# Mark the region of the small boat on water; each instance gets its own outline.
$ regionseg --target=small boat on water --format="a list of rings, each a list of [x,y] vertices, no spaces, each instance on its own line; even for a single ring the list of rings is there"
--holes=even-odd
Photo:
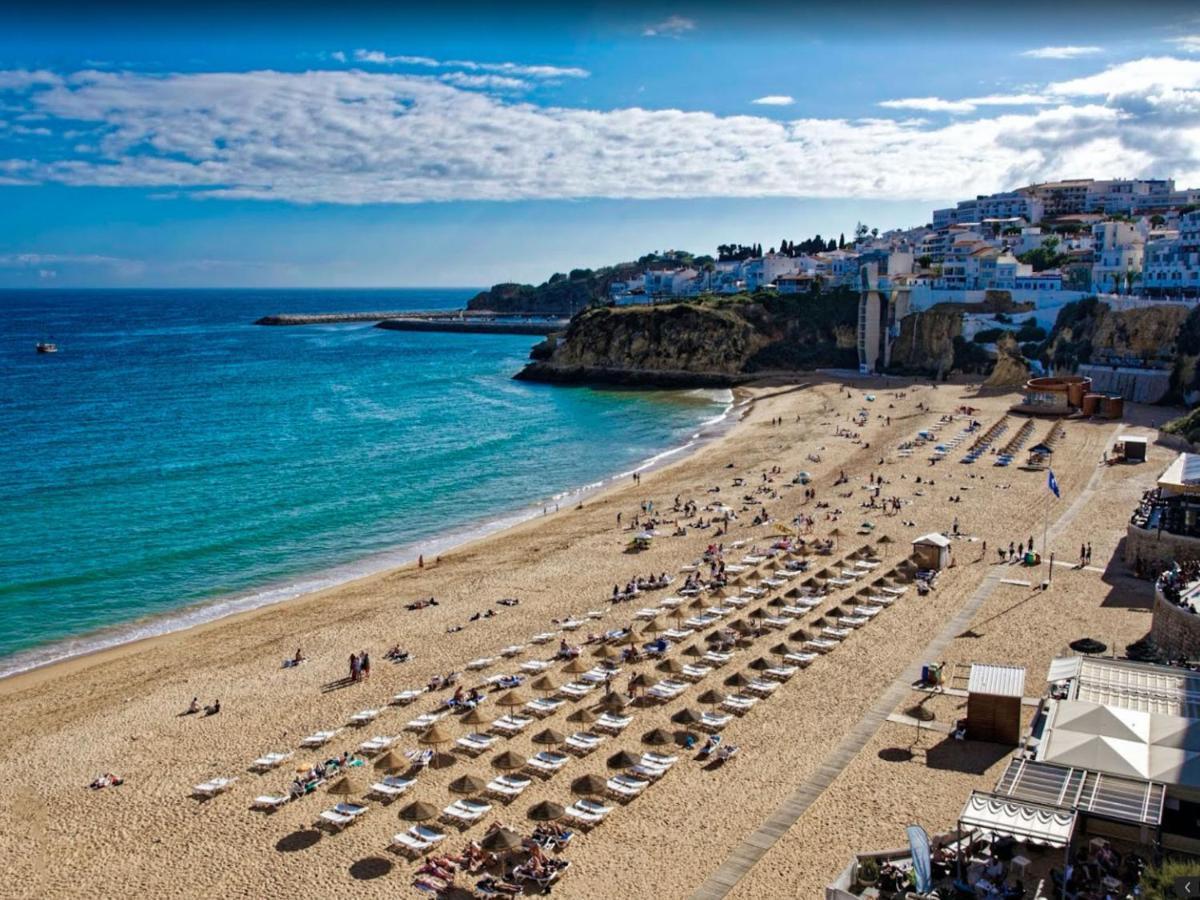
[[[58,350],[57,344],[46,342],[40,342],[36,344],[36,352],[40,354],[56,353]]]

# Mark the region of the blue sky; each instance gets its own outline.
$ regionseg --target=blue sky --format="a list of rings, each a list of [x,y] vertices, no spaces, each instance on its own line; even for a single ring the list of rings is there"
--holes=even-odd
[[[722,242],[764,243],[851,231],[858,220],[884,228],[925,223],[932,208],[977,193],[1055,177],[1174,176],[1181,186],[1200,186],[1200,18],[1185,5],[1096,4],[1059,10],[1044,4],[977,4],[948,18],[945,5],[764,6],[644,5],[616,7],[456,4],[452,15],[349,2],[330,15],[293,4],[249,18],[219,4],[181,11],[160,5],[71,9],[49,3],[10,16],[0,40],[0,286],[337,286],[482,285],[504,280],[539,281],[555,271],[602,264],[672,247],[707,252]]]

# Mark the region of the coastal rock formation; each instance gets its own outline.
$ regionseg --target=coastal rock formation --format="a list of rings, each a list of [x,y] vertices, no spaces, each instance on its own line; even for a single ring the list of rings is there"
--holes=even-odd
[[[900,333],[893,346],[891,359],[892,369],[904,372],[918,372],[934,375],[949,373],[955,366],[955,339],[962,337],[963,310],[959,305],[939,304],[926,311],[910,314],[900,321]]]
[[[1030,376],[1030,372],[1016,339],[1011,333],[1006,333],[997,342],[997,357],[992,371],[985,383],[987,387],[1016,388],[1023,386]]]
[[[856,305],[853,295],[837,292],[818,296],[779,296],[767,294],[645,306],[597,307],[575,316],[566,332],[554,344],[535,347],[534,360],[517,376],[522,379],[561,382],[603,382],[661,386],[734,384],[768,373],[854,364],[853,327]]]

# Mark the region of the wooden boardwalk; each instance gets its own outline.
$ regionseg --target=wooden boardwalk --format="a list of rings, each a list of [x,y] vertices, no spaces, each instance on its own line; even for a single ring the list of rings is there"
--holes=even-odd
[[[994,566],[970,599],[884,692],[806,781],[797,788],[757,829],[744,840],[692,895],[692,900],[717,900],[725,897],[774,844],[790,829],[865,745],[912,688],[920,675],[920,668],[926,661],[940,658],[943,651],[956,636],[966,630],[978,610],[1000,584],[1006,567]],[[1098,468],[1065,512],[1049,527],[1051,539],[1061,534],[1084,508],[1098,487],[1103,470]],[[1121,426],[1112,428],[1107,444],[1110,449]]]

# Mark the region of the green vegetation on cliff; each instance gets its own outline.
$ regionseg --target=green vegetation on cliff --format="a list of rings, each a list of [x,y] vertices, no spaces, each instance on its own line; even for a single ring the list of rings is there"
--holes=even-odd
[[[1192,444],[1200,444],[1200,408],[1196,408],[1183,416],[1170,421],[1162,426],[1162,431],[1183,436]]]
[[[686,251],[669,251],[665,253],[649,253],[636,260],[595,269],[575,269],[567,273],[556,273],[540,285],[502,283],[478,294],[468,302],[467,309],[570,316],[593,304],[608,302],[610,285],[638,277],[650,266],[701,266],[712,261],[712,257],[696,257]]]

